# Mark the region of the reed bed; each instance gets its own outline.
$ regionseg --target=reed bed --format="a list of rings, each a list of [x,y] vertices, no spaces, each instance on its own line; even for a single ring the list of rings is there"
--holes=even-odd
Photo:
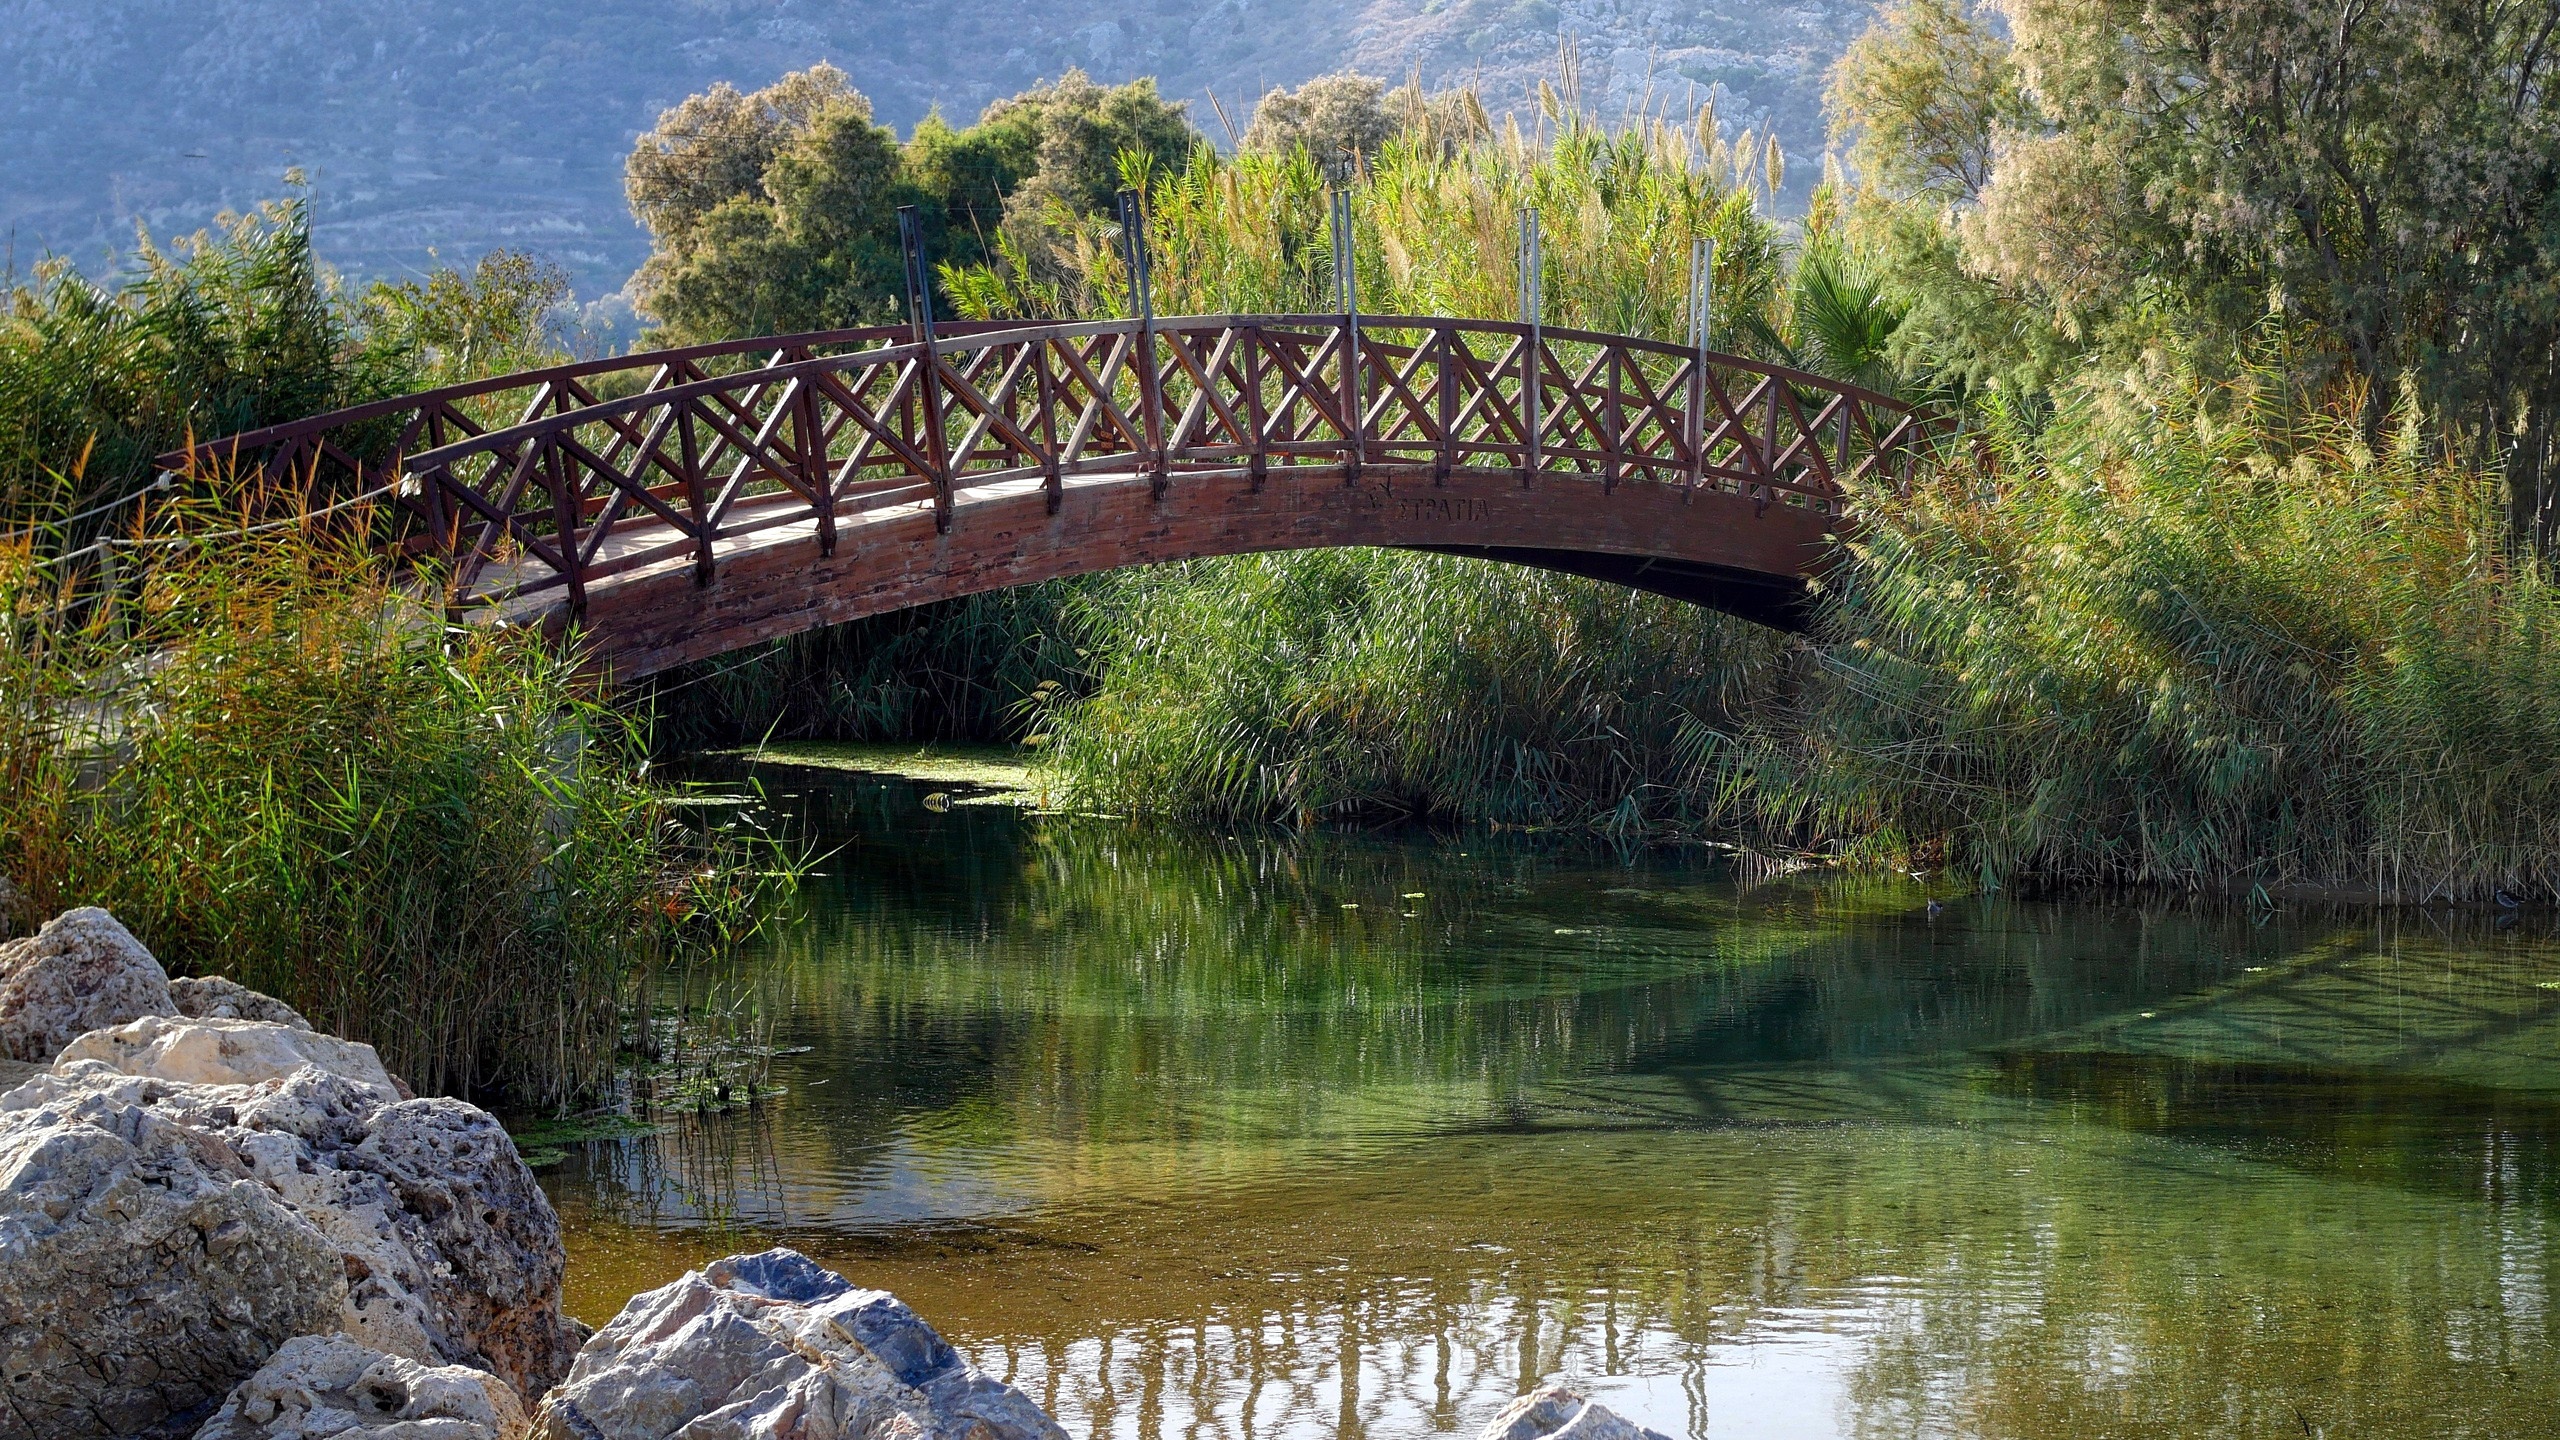
[[[645,734],[586,687],[573,656],[531,633],[452,628],[389,581],[361,542],[288,530],[225,535],[199,510],[158,521],[121,567],[50,565],[24,536],[0,545],[0,818],[0,874],[13,882],[17,925],[84,903],[110,907],[177,973],[220,973],[288,1000],[320,1026],[368,1041],[422,1092],[501,1093],[535,1106],[594,1092],[610,1082],[639,976],[721,951],[755,925],[768,890],[789,880],[778,850],[755,835],[686,823],[673,794],[646,779]]]
[[[1903,867],[1957,867],[1993,887],[2029,879],[2192,888],[2329,888],[2404,900],[2560,897],[2550,758],[2560,750],[2550,582],[2516,554],[2491,478],[2428,460],[2415,414],[2379,445],[2359,425],[2360,393],[2309,404],[2281,368],[2240,357],[2236,379],[2092,371],[2023,412],[1977,402],[1974,457],[1914,496],[1862,496],[1863,527],[1813,640],[1791,642],[1682,607],[1531,572],[1397,555],[1311,555],[1214,562],[1103,582],[1083,598],[1093,670],[1035,705],[1064,787],[1082,803],[1208,819],[1428,811],[1498,823],[1658,835],[1725,829]],[[1611,130],[1567,113],[1551,135],[1459,135],[1422,123],[1346,170],[1301,154],[1196,161],[1151,183],[1148,223],[1162,310],[1322,310],[1335,304],[1321,217],[1328,182],[1354,190],[1365,310],[1510,315],[1518,208],[1535,204],[1546,221],[1550,323],[1674,335],[1690,237],[1715,237],[1717,343],[1891,388],[1915,388],[1887,362],[1897,314],[1824,193],[1792,247],[1757,211],[1755,182],[1712,131],[1643,120]],[[1085,296],[1115,304],[1118,260],[1098,239],[1083,245]]]
[[[1992,885],[2014,876],[2183,888],[2336,886],[2403,901],[2560,897],[2560,706],[2560,595],[2512,543],[2496,479],[2431,458],[2410,412],[2379,448],[2366,441],[2356,395],[2307,416],[2260,402],[2288,388],[2266,374],[2233,385],[2100,383],[2076,390],[2043,426],[1995,423],[1974,464],[1905,499],[1875,496],[1789,730],[1754,738],[1743,771],[1762,808],[1810,832],[1856,839],[1881,854],[1939,853]]]
[[[1338,819],[1382,812],[1443,815],[1522,828],[1577,828],[1631,840],[1724,827],[1736,819],[1706,755],[1686,737],[1699,724],[1738,728],[1784,684],[1784,640],[1771,631],[1673,601],[1564,576],[1446,558],[1350,549],[1283,554],[1139,572],[1085,598],[1098,681],[1091,694],[1050,690],[1041,732],[1061,791],[1113,809],[1194,819]]]

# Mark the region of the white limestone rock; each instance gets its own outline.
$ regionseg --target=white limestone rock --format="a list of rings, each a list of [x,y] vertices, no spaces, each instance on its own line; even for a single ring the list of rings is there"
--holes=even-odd
[[[0,1054],[15,1060],[49,1064],[71,1040],[98,1028],[119,1026],[146,1016],[172,1016],[177,1014],[166,973],[147,949],[108,912],[93,907],[66,911],[29,937],[0,945]]]
[[[126,1074],[200,1085],[246,1085],[284,1077],[306,1066],[379,1088],[387,1098],[397,1099],[398,1089],[371,1046],[280,1023],[240,1019],[196,1019],[151,1015],[127,1024],[90,1031],[62,1048],[57,1061],[90,1060],[103,1062]]]
[[[348,1291],[339,1250],[257,1178],[237,1152],[208,1133],[190,1110],[202,1092],[83,1065],[76,1076],[42,1075],[0,1099],[0,1392],[0,1440],[72,1440],[129,1435],[205,1410],[295,1334],[336,1327]]]
[[[234,1019],[272,1022],[307,1031],[313,1028],[305,1017],[284,1002],[220,976],[174,978],[168,981],[177,1014],[196,1019]]]
[[[0,1406],[0,1438],[127,1434],[203,1412],[291,1335],[342,1330],[364,1346],[428,1366],[461,1363],[492,1371],[516,1390],[538,1393],[563,1375],[586,1332],[559,1311],[565,1259],[556,1218],[504,1132],[487,1114],[455,1099],[397,1100],[372,1064],[349,1076],[311,1064],[245,1085],[207,1085],[123,1072],[102,1061],[73,1057],[0,1098],[0,1358],[15,1412]],[[151,1167],[161,1189],[130,1200],[114,1192],[124,1171]],[[15,1430],[12,1415],[40,1414],[45,1423]],[[237,1249],[251,1258],[243,1265],[216,1264]],[[116,1416],[109,1429],[89,1425],[94,1415]],[[147,1229],[132,1229],[136,1203]]]
[[[1658,1432],[1637,1425],[1561,1383],[1552,1382],[1515,1400],[1495,1417],[1480,1434],[1479,1440],[1669,1440]]]
[[[348,1335],[306,1335],[288,1341],[256,1373],[233,1390],[218,1412],[195,1434],[195,1440],[495,1440],[524,1440],[530,1425],[519,1396],[495,1376],[466,1366],[428,1366],[366,1347]]]
[[[1065,1431],[1027,1396],[967,1364],[915,1313],[886,1292],[859,1289],[792,1250],[778,1249],[727,1258],[634,1299],[585,1345],[567,1379],[542,1403],[534,1427],[541,1440],[854,1440],[1065,1440]]]

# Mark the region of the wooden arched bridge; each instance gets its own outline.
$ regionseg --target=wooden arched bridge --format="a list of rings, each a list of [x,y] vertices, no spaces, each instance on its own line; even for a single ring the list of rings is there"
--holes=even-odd
[[[1125,565],[1292,548],[1367,544],[1488,557],[1608,579],[1787,627],[1802,623],[1807,578],[1823,563],[1847,486],[1878,475],[1905,477],[1926,427],[1905,404],[1857,387],[1694,347],[1524,323],[1295,315],[947,327],[928,341],[901,327],[796,335],[573,364],[391,400],[198,445],[162,459],[163,468],[259,468],[307,495],[382,494],[399,542],[467,611],[581,631],[613,676],[628,680],[775,636],[974,592]]]

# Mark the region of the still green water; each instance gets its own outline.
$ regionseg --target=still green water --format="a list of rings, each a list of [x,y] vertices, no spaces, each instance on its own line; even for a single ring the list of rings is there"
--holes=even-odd
[[[545,1179],[570,1229],[572,1308],[591,1322],[710,1255],[781,1241],[910,1301],[976,1361],[1042,1400],[1077,1437],[1467,1437],[1525,1385],[1560,1375],[1672,1437],[2424,1437],[2560,1435],[2560,1326],[2551,1301],[2560,1165],[2560,948],[2541,919],[2499,931],[2484,921],[1963,900],[1931,919],[1914,883],[1750,876],[1707,856],[1620,858],[1472,835],[1181,836],[1118,822],[922,804],[927,786],[769,768],[771,801],[838,850],[744,981],[776,1015],[777,1100],[579,1149]]]

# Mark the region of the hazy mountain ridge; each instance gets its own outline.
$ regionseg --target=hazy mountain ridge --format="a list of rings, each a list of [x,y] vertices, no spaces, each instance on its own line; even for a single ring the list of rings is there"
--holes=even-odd
[[[1239,128],[1261,90],[1348,65],[1398,77],[1417,65],[1432,82],[1478,77],[1493,96],[1518,96],[1555,71],[1559,33],[1577,37],[1586,100],[1607,114],[1654,94],[1683,102],[1720,84],[1728,127],[1776,119],[1801,187],[1821,149],[1820,75],[1873,10],[1868,0],[1713,5],[1657,0],[1192,0],[1085,1],[969,0],[934,8],[855,0],[620,0],[534,15],[502,0],[430,0],[399,6],[326,0],[0,0],[0,228],[19,267],[50,249],[95,269],[110,250],[128,250],[137,218],[161,235],[198,228],[219,210],[275,195],[287,165],[309,172],[324,253],[353,274],[397,273],[424,264],[431,249],[458,260],[501,244],[531,249],[568,267],[588,296],[615,289],[647,248],[624,208],[619,171],[630,142],[666,106],[723,78],[749,88],[823,57],[847,69],[888,121],[904,129],[935,105],[963,123],[990,100],[1077,65],[1106,81],[1151,73],[1176,97],[1216,95]],[[1222,143],[1225,131],[1205,100],[1194,115]]]

